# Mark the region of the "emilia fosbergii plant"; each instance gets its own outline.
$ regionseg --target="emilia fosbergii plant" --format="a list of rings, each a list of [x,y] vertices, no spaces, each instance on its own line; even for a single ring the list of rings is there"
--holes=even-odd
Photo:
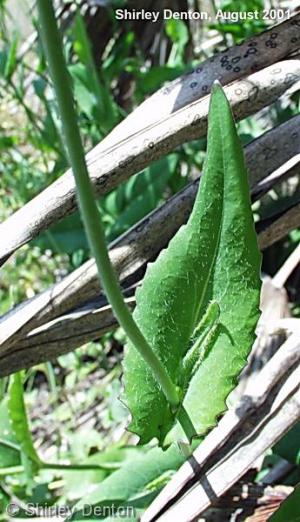
[[[190,218],[153,263],[148,266],[142,285],[136,292],[136,306],[133,316],[124,301],[114,270],[110,262],[100,217],[87,169],[73,102],[71,84],[64,61],[61,38],[57,27],[51,0],[38,0],[39,25],[59,109],[69,159],[76,181],[80,209],[91,249],[97,265],[101,284],[117,318],[128,338],[124,360],[124,391],[122,399],[132,415],[129,430],[139,435],[139,444],[145,444],[156,438],[162,447],[172,447],[162,453],[179,465],[183,457],[176,453],[174,442],[182,440],[194,446],[216,423],[218,417],[226,408],[226,398],[235,385],[255,338],[255,328],[259,317],[260,277],[260,257],[252,214],[247,176],[242,149],[237,133],[229,104],[220,84],[213,84],[210,102],[207,153],[199,190]],[[157,470],[150,468],[156,453],[142,462],[149,471],[145,479],[149,482],[155,478]],[[111,474],[112,481],[121,471]]]
[[[90,246],[96,261],[102,286],[118,320],[129,338],[124,362],[125,386],[124,399],[132,415],[130,429],[138,435],[142,444],[156,437],[162,444],[168,434],[169,440],[176,436],[178,424],[189,440],[206,432],[225,408],[225,400],[244,364],[254,339],[254,330],[259,316],[260,270],[260,258],[251,210],[248,184],[242,149],[235,127],[229,104],[220,85],[214,85],[210,105],[207,155],[199,193],[187,225],[183,226],[153,265],[149,266],[142,285],[136,296],[137,305],[133,317],[125,303],[107,251],[103,229],[89,178],[75,113],[69,76],[64,62],[61,40],[56,23],[52,2],[48,0],[38,0],[40,29],[60,112],[69,159],[77,185],[79,203]]]

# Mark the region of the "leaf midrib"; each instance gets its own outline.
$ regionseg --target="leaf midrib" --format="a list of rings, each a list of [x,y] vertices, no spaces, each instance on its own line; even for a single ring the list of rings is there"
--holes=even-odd
[[[212,270],[215,265],[218,256],[222,231],[223,227],[224,207],[224,198],[225,176],[225,169],[223,139],[223,137],[219,118],[219,114],[216,113],[216,118],[218,122],[218,127],[220,135],[222,148],[223,176],[223,183],[222,204],[222,208],[219,228],[218,232],[218,236],[215,247],[212,262],[208,271],[207,277],[205,281],[201,298],[198,306],[196,315],[196,319],[194,329],[200,320],[199,315],[201,309],[204,302],[205,297],[207,290],[208,284],[211,276]]]

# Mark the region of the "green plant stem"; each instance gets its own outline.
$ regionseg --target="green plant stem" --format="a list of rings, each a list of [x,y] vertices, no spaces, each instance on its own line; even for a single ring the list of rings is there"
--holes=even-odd
[[[116,317],[130,340],[152,370],[155,377],[159,383],[166,398],[172,407],[178,407],[180,402],[177,390],[161,362],[151,348],[135,322],[123,298],[116,275],[110,261],[101,220],[94,197],[93,190],[89,177],[77,122],[72,95],[70,80],[63,55],[61,38],[58,30],[51,0],[37,0],[39,14],[40,28],[61,117],[69,159],[77,185],[79,204],[89,243],[95,259],[102,285]]]
[[[191,440],[198,435],[193,424],[187,412],[183,406],[184,405],[181,405],[178,410],[177,417],[177,419],[189,441],[193,441]]]
[[[41,461],[40,465],[41,469],[66,470],[100,470],[109,469],[99,465],[77,464],[67,464],[49,463]]]
[[[40,469],[59,470],[67,471],[70,470],[80,470],[84,471],[89,470],[106,470],[111,468],[98,465],[80,464],[64,464],[48,463],[40,461],[38,464]],[[4,468],[0,468],[0,476],[5,476],[15,474],[19,474],[24,472],[24,466],[20,465],[21,466],[16,466]]]
[[[13,467],[1,468],[0,469],[0,477],[2,476],[6,477],[8,475],[19,474],[23,472],[24,471],[24,467],[22,466],[11,466]]]

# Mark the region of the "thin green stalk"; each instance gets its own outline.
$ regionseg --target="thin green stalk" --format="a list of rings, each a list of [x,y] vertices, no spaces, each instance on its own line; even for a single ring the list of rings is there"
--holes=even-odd
[[[66,470],[99,470],[108,469],[103,466],[99,465],[85,464],[67,464],[49,463],[41,461],[40,465],[41,469]]]
[[[0,477],[3,476],[5,477],[9,475],[18,474],[22,473],[24,471],[24,467],[22,466],[11,466],[13,467],[0,468]]]
[[[80,209],[91,250],[94,256],[102,285],[116,317],[130,340],[152,370],[154,375],[171,406],[175,408],[179,406],[180,401],[177,389],[160,361],[149,345],[133,318],[123,298],[115,272],[110,262],[100,215],[97,208],[86,164],[75,112],[70,82],[63,55],[61,38],[57,26],[51,0],[37,0],[41,33],[43,40],[61,117],[69,159],[76,182]]]
[[[189,441],[192,441],[193,438],[197,437],[197,433],[193,424],[187,412],[183,406],[182,404],[179,408],[177,415],[177,419],[179,422],[183,430]]]

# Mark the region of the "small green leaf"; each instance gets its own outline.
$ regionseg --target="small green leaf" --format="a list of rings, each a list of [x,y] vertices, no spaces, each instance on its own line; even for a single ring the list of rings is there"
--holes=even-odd
[[[17,56],[18,40],[18,36],[14,35],[13,39],[8,51],[7,58],[5,66],[4,75],[7,80],[9,80],[13,74],[16,68],[17,64]]]
[[[49,248],[54,252],[59,254],[64,253],[72,254],[75,251],[79,249],[88,250],[88,245],[79,212],[76,212],[71,215],[66,217],[48,229],[45,233],[41,234],[38,238],[33,241],[33,244],[38,246],[44,250]]]
[[[164,192],[176,168],[178,161],[177,155],[171,153],[167,158],[163,158],[149,167],[143,172],[132,178],[126,183],[119,187],[116,192],[115,203],[122,203],[115,210],[115,215],[113,215],[113,224],[109,232],[109,238],[113,239],[127,230],[155,208],[162,201]],[[113,193],[107,196],[108,202]]]
[[[184,47],[187,43],[189,39],[189,35],[188,30],[186,24],[181,20],[171,19],[166,22],[165,28],[166,26],[166,32],[169,37],[172,41],[172,42],[177,44],[181,47],[184,48]]]
[[[243,367],[254,340],[254,331],[259,316],[260,276],[260,257],[251,209],[248,183],[242,148],[236,131],[229,104],[221,87],[216,85],[212,94],[209,115],[208,146],[204,171],[195,205],[187,225],[182,227],[153,265],[149,263],[142,287],[136,293],[137,304],[134,317],[150,345],[163,363],[174,383],[179,386],[182,381],[182,361],[190,347],[193,333],[211,301],[217,302],[220,309],[218,334],[190,383],[184,399],[184,405],[198,433],[202,435],[216,423],[216,419],[226,408],[225,400],[236,383],[236,379]],[[175,427],[176,412],[172,411],[152,373],[130,342],[126,349],[124,364],[125,401],[133,417],[129,429],[139,435],[141,443],[145,443],[156,437],[162,443],[170,429]],[[183,435],[177,426],[167,442]]]
[[[86,509],[86,517],[84,514],[84,506],[100,507],[105,505],[107,514],[111,505],[116,509],[121,505],[123,509],[127,506],[136,509],[146,507],[165,483],[168,476],[170,477],[170,472],[177,470],[185,459],[178,446],[174,444],[166,451],[156,448],[152,449],[139,457],[135,457],[134,461],[129,462],[102,482],[90,495],[86,495],[75,507],[75,513],[70,520],[93,520],[93,518]]]
[[[0,468],[6,468],[18,466],[20,465],[20,449],[17,442],[16,438],[13,433],[9,421],[9,416],[7,404],[7,400],[5,398],[0,404]]]
[[[41,463],[33,444],[31,433],[29,428],[24,399],[22,379],[21,372],[12,375],[10,380],[9,391],[9,396],[8,407],[10,419],[13,431],[22,451],[27,459],[28,459],[39,467]]]
[[[280,506],[278,510],[270,517],[269,522],[300,522],[300,482],[294,490]]]
[[[89,38],[83,18],[78,9],[76,14],[72,34],[74,41],[74,49],[81,62],[70,66],[70,71],[73,77],[75,90],[75,95],[81,109],[89,116],[96,119],[97,124],[101,127],[105,134],[110,130],[118,123],[119,115],[118,107],[114,101],[109,89],[106,84],[105,77],[101,80],[95,65]]]

